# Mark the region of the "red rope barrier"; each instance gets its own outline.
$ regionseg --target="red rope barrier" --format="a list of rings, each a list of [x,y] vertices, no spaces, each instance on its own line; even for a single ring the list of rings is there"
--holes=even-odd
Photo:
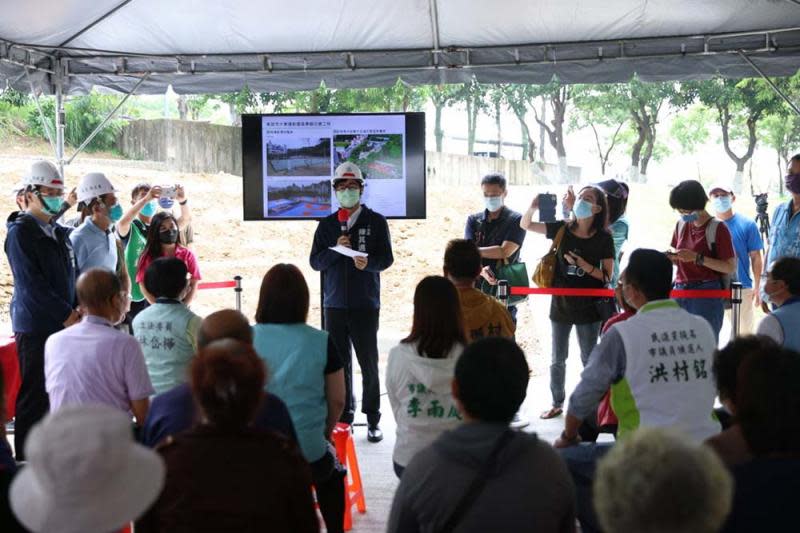
[[[236,288],[236,281],[225,281],[223,282],[207,282],[198,284],[198,290],[218,289],[231,288]]]
[[[562,288],[538,288],[510,287],[510,295],[545,295],[568,296],[599,297],[613,297],[615,292],[611,289],[584,289]],[[731,299],[731,290],[673,290],[670,295],[673,298],[686,298],[699,299],[710,298]]]

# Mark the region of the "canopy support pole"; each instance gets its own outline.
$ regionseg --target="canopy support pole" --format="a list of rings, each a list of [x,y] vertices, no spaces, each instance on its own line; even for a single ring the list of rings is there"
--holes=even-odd
[[[759,75],[763,79],[767,82],[774,92],[784,100],[796,114],[800,116],[800,109],[764,72],[745,54],[743,50],[739,50],[738,53]]]
[[[58,46],[60,47],[58,48],[66,46],[69,43],[115,13],[120,9],[132,1],[133,0],[123,0],[121,3],[86,26],[68,38]]]
[[[65,163],[64,159],[65,129],[65,117],[63,88],[64,80],[64,65],[61,58],[57,58],[54,62],[54,74],[52,78],[55,90],[55,117],[56,139],[55,147],[56,155],[56,161],[62,180],[65,179],[64,171]]]
[[[42,108],[40,104],[40,96],[36,91],[33,85],[33,83],[30,77],[28,67],[25,67],[25,75],[29,85],[32,94],[34,98],[34,102],[37,108],[41,122],[45,131],[47,138],[54,153],[56,156],[56,151],[52,133],[51,130],[49,121],[45,116]]]
[[[439,38],[439,32],[438,9],[437,0],[430,0],[430,15],[431,21],[433,46],[432,53],[432,60],[434,67],[438,68],[439,64],[440,43]]]
[[[73,155],[67,160],[65,164],[70,164],[84,149],[92,140],[107,124],[124,104],[149,77],[149,73],[146,73],[115,107],[114,109],[110,111],[104,119],[91,133],[77,149]],[[63,153],[63,145],[62,147],[62,155]]]

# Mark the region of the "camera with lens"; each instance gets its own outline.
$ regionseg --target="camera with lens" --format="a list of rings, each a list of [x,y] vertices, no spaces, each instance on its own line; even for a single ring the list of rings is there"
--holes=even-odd
[[[768,193],[762,193],[760,194],[754,194],[753,196],[755,201],[757,213],[762,214],[767,214],[768,208]]]

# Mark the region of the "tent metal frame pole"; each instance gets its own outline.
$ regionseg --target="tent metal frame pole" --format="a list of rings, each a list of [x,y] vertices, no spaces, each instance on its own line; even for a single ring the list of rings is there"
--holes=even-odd
[[[762,79],[766,81],[776,94],[782,98],[799,117],[800,115],[800,108],[774,83],[752,60],[743,50],[739,50],[738,53],[759,75]]]
[[[40,104],[40,95],[36,92],[27,67],[25,67],[25,75],[29,85],[32,94],[34,98],[34,102],[37,108],[39,115],[41,121],[52,150],[57,157],[55,145],[52,134],[49,121],[45,116],[42,108]]]
[[[68,165],[77,157],[93,139],[107,124],[124,104],[146,80],[150,76],[146,73],[113,109],[108,113],[104,119],[87,137],[68,160],[64,163]]]
[[[439,37],[439,32],[438,9],[437,0],[429,0],[433,45],[433,50],[431,51],[433,64],[434,66],[438,66],[439,62],[440,44]]]
[[[59,46],[59,48],[65,46],[101,22],[105,20],[122,8],[128,4],[133,0],[124,0],[124,1],[89,24],[68,38],[63,42]]]
[[[65,179],[64,169],[65,165],[64,156],[65,134],[65,116],[63,86],[64,84],[64,66],[61,58],[56,58],[54,65],[54,75],[52,76],[55,93],[55,112],[56,144],[55,148],[56,154],[56,161],[62,180]]]

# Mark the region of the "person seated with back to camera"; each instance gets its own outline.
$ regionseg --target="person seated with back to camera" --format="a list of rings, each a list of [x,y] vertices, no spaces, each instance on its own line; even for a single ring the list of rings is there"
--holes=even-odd
[[[285,401],[296,430],[301,450],[310,467],[319,506],[328,531],[332,533],[342,531],[344,518],[344,483],[345,470],[339,463],[331,442],[331,435],[345,407],[345,373],[334,341],[329,333],[307,325],[310,296],[307,284],[301,271],[292,264],[277,264],[266,273],[262,281],[253,330],[253,343],[257,353],[271,371],[265,388]]]
[[[440,276],[427,276],[417,285],[414,296],[414,313],[411,333],[389,352],[386,374],[386,387],[388,396],[397,424],[396,440],[393,455],[394,472],[400,477],[405,467],[417,452],[430,444],[442,433],[459,425],[462,421],[450,389],[454,367],[466,343],[458,292],[450,281]]]
[[[479,250],[473,241],[462,239],[453,239],[447,245],[445,252],[443,269],[445,277],[451,281],[458,291],[461,311],[463,315],[464,328],[468,343],[481,338],[497,336],[513,338],[515,330],[515,326],[507,309],[498,301],[475,288],[475,284],[481,273],[481,258]]]
[[[185,382],[171,389],[155,396],[152,400],[144,426],[140,434],[140,439],[143,444],[152,448],[171,435],[175,435],[189,429],[200,420],[193,398],[190,385]],[[247,319],[241,312],[231,309],[225,309],[213,313],[204,318],[197,332],[197,349],[203,349],[215,340],[226,339],[235,339],[249,345],[253,345],[253,336],[252,329]],[[291,441],[297,444],[297,436],[287,408],[281,399],[267,392],[253,422],[253,428],[278,432]]]
[[[564,429],[554,445],[559,448],[575,480],[578,499],[578,517],[584,530],[589,532],[598,530],[591,503],[591,485],[597,460],[611,449],[612,443],[580,444],[578,429],[582,421],[594,415],[600,399],[611,388],[611,403],[618,418],[618,436],[620,440],[638,427],[668,427],[684,432],[698,443],[719,432],[720,426],[712,416],[716,391],[711,378],[712,356],[717,345],[711,327],[706,320],[681,309],[675,301],[669,299],[672,282],[672,264],[665,254],[655,250],[637,249],[630,256],[628,264],[621,276],[623,295],[626,301],[638,310],[636,315],[611,327],[591,354],[578,384],[570,398]]]
[[[188,272],[184,262],[174,257],[161,257],[150,263],[146,270],[144,278],[144,287],[146,292],[156,298],[154,303],[136,315],[132,323],[133,333],[140,344],[146,360],[149,374],[156,393],[162,393],[188,380],[187,369],[193,355],[197,348],[197,334],[202,318],[191,311],[183,301],[190,288],[187,278]]]
[[[721,533],[741,533],[757,531],[788,531],[796,529],[796,496],[800,490],[800,372],[800,353],[766,343],[765,348],[745,354],[737,371],[735,410],[735,419],[752,459],[730,465],[735,482],[735,489],[732,510]]]
[[[48,339],[45,346],[45,381],[50,400],[50,411],[56,411],[64,406],[73,405],[104,404],[116,408],[126,413],[132,412],[139,427],[143,424],[149,407],[149,398],[154,392],[140,345],[134,337],[112,327],[124,320],[127,296],[121,289],[121,284],[115,273],[96,267],[84,273],[78,278],[77,287],[78,302],[85,315],[80,323],[52,335]]]
[[[800,257],[782,257],[771,266],[763,287],[765,297],[775,307],[772,313],[763,318],[757,329],[757,334],[769,337],[784,347],[800,352]]]
[[[718,533],[731,507],[733,487],[731,477],[720,460],[706,447],[698,444],[677,431],[660,428],[640,428],[618,444],[600,462],[597,468],[597,478],[594,484],[594,495],[598,517],[604,533],[665,532]]]
[[[312,481],[308,465],[294,445],[278,434],[253,428],[252,423],[263,397],[267,371],[252,346],[233,339],[221,339],[213,342],[198,352],[190,367],[192,393],[200,413],[201,423],[190,430],[169,438],[155,449],[167,464],[164,488],[154,505],[136,523],[136,533],[171,533],[264,531],[293,533],[320,531],[312,494]]]
[[[509,430],[509,424],[525,398],[529,379],[529,369],[523,351],[510,339],[494,337],[481,339],[468,345],[456,364],[452,386],[452,394],[464,419],[464,424],[442,434],[430,445],[418,452],[406,467],[394,497],[387,529],[388,533],[415,533],[425,531],[466,531],[517,532],[524,526],[539,533],[567,533],[575,531],[574,490],[565,466],[553,449],[534,434]]]

